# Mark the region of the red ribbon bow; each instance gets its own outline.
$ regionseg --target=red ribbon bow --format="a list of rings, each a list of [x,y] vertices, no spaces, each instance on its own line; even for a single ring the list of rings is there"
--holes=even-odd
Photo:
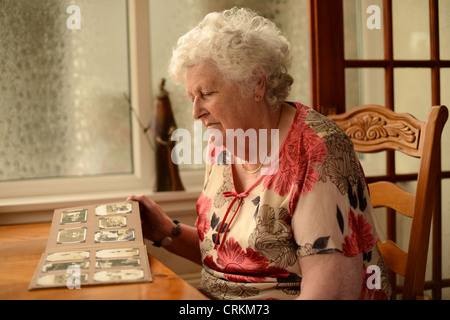
[[[237,207],[233,215],[224,232],[223,239],[221,240],[224,240],[231,224],[240,208],[242,201],[243,198],[248,196],[249,191],[238,194],[235,190],[231,191],[223,192],[223,196],[227,198],[230,197],[234,197],[234,198],[228,208],[223,219],[219,228],[214,247],[215,250],[219,240],[220,234],[231,209],[236,201],[239,200],[238,206]],[[224,241],[222,241],[219,247],[219,250],[222,245],[223,245]]]

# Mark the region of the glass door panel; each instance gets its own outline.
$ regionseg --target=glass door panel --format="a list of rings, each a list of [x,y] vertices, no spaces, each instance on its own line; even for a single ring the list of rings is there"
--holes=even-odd
[[[439,30],[440,52],[440,60],[450,60],[450,1],[446,0],[439,0]]]
[[[396,112],[405,113],[409,113],[413,115],[418,119],[422,121],[426,120],[431,104],[431,73],[430,69],[420,68],[396,68],[394,71],[394,104]],[[396,173],[401,174],[418,172],[419,166],[419,160],[408,156],[406,156],[399,152],[396,152]]]
[[[429,0],[392,0],[392,15],[394,60],[426,60],[430,58],[429,13]]]
[[[384,52],[382,11],[383,9],[382,0],[343,0],[344,26],[344,51],[345,59],[350,60],[358,59],[371,60],[384,59]]]
[[[442,141],[441,145],[442,145],[441,151],[442,157],[442,171],[450,171],[450,120],[448,120],[444,128],[442,135]],[[450,110],[450,68],[441,68],[440,72],[441,84],[441,104],[446,105]]]
[[[346,104],[346,109],[348,110],[356,106],[366,104],[372,104],[385,105],[384,69],[380,68],[348,68],[345,70]]]

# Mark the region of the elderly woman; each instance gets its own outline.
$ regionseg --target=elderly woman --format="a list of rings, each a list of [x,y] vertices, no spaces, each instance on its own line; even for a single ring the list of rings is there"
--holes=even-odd
[[[139,200],[143,209],[143,228],[145,236],[170,251],[203,265],[202,280],[199,289],[213,299],[368,299],[389,298],[390,290],[384,263],[376,245],[378,239],[377,226],[364,177],[350,141],[334,123],[315,111],[301,104],[286,101],[293,79],[288,73],[291,59],[290,46],[275,24],[249,10],[234,8],[223,12],[208,14],[198,26],[179,39],[171,60],[170,73],[174,80],[186,84],[186,91],[193,104],[193,118],[201,121],[206,128],[222,135],[222,149],[212,143],[213,153],[212,161],[207,164],[203,190],[198,200],[196,228],[172,221],[156,203],[146,197],[131,195],[128,200]],[[246,146],[242,155],[225,143],[227,135],[239,129],[257,131],[257,143],[267,140],[267,154],[276,154],[270,158],[250,158],[251,146]],[[268,139],[275,130],[279,140]]]

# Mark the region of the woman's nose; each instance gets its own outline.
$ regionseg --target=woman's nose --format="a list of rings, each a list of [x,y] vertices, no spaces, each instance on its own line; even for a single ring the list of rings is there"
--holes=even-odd
[[[195,120],[199,120],[201,117],[201,116],[205,114],[205,110],[204,109],[199,101],[199,99],[194,99],[193,104],[193,106],[192,115]]]

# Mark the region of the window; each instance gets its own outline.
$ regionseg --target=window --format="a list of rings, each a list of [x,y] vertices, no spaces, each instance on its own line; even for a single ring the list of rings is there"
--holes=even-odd
[[[75,1],[45,0],[36,2],[1,0],[0,47],[2,57],[0,86],[2,90],[0,128],[2,136],[0,144],[0,213],[54,208],[54,204],[65,205],[91,199],[122,198],[136,190],[151,190],[153,160],[151,147],[139,127],[136,114],[143,119],[150,119],[150,105],[148,65],[148,17],[139,13],[147,7],[145,2],[120,0]],[[130,113],[129,100],[136,111]]]
[[[71,16],[70,2],[45,0],[37,2],[21,1],[10,1],[2,2],[4,18],[1,23],[2,73],[2,101],[0,105],[3,133],[0,145],[3,155],[0,160],[0,181],[9,181],[48,178],[85,176],[129,173],[133,173],[130,115],[127,98],[129,94],[129,79],[126,1],[122,0],[108,1],[78,1]],[[98,17],[105,9],[109,8],[101,23],[97,23]],[[80,24],[72,28],[71,20],[78,20]]]

